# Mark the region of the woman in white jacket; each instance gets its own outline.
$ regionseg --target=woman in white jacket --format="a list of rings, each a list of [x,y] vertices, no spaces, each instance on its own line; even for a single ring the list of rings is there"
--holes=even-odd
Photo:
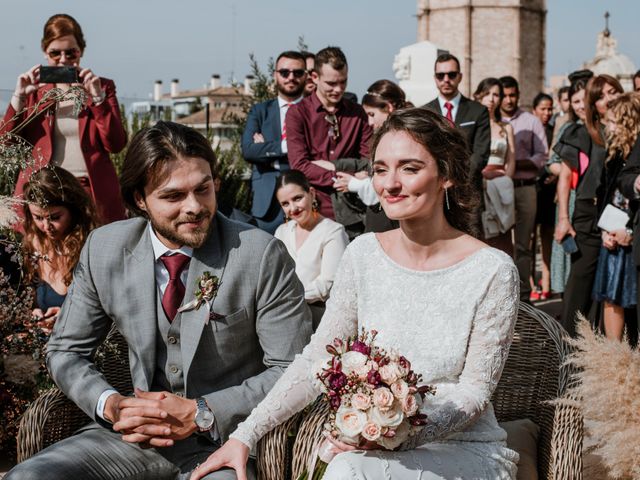
[[[290,170],[285,172],[277,179],[276,196],[285,214],[285,223],[279,226],[274,236],[283,242],[296,264],[296,272],[305,289],[305,298],[312,312],[314,331],[325,311],[325,303],[329,296],[335,275],[344,252],[349,242],[345,229],[341,224],[319,214],[319,204],[313,187],[303,173],[297,170]]]

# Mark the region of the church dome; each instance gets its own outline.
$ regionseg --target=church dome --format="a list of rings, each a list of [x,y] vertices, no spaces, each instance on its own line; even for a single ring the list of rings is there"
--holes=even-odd
[[[603,31],[598,34],[598,37],[595,57],[583,66],[593,71],[595,75],[604,74],[608,74],[618,79],[625,90],[632,90],[632,78],[637,69],[632,61],[625,55],[617,51],[617,41],[610,32],[607,25]],[[605,17],[608,24],[608,13]]]

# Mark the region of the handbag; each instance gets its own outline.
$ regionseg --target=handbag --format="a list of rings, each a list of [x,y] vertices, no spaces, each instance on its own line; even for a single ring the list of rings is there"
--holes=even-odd
[[[621,209],[611,204],[607,204],[600,217],[597,224],[597,227],[607,232],[612,232],[616,230],[626,229],[629,219],[628,213]]]

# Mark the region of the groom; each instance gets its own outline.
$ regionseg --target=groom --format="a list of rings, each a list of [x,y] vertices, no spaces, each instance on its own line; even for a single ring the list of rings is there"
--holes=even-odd
[[[121,175],[122,195],[130,211],[139,217],[111,224],[92,232],[84,246],[68,294],[48,345],[47,363],[55,383],[95,422],[75,435],[48,448],[11,470],[6,480],[32,478],[69,479],[175,478],[186,475],[218,447],[269,391],[286,366],[310,339],[311,323],[302,286],[294,272],[294,264],[281,243],[264,232],[230,220],[217,213],[214,187],[215,155],[204,137],[190,128],[170,122],[160,122],[139,132],[130,144]],[[135,396],[125,397],[115,391],[96,369],[92,358],[113,322],[127,341]],[[233,469],[212,473],[209,479],[236,479]],[[196,285],[202,292],[194,296]]]

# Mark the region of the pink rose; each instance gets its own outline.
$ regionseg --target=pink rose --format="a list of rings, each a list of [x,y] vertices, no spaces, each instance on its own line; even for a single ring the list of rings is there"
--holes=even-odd
[[[366,411],[371,405],[371,398],[368,394],[360,392],[356,392],[358,393],[353,394],[351,398],[351,403],[352,407],[358,410]]]
[[[375,441],[379,439],[381,435],[382,430],[381,426],[374,422],[370,421],[365,424],[365,425],[361,433],[362,437],[369,441]]]
[[[361,433],[367,421],[367,414],[361,411],[342,405],[336,413],[335,423],[341,434],[346,437],[355,438]]]
[[[389,387],[396,398],[401,399],[405,398],[410,393],[408,384],[403,380],[398,380]]]
[[[383,366],[378,370],[382,379],[387,385],[393,384],[396,380],[400,379],[402,376],[397,363],[393,361]]]
[[[392,393],[387,387],[381,387],[374,390],[373,395],[373,403],[377,408],[381,410],[386,410],[388,409],[393,405],[394,397]]]
[[[393,450],[400,446],[409,436],[410,432],[409,426],[407,422],[403,422],[396,427],[396,428],[392,430],[390,429],[388,433],[392,435],[387,436],[386,434],[378,439],[377,442],[381,446],[390,450]]]
[[[408,395],[401,400],[401,406],[402,410],[408,417],[413,416],[417,412],[418,408],[418,404],[415,395]]]
[[[382,410],[376,407],[373,407],[370,412],[370,421],[372,421],[383,427],[387,427],[392,428],[396,427],[402,423],[404,416],[403,412],[399,406],[393,406],[395,407]]]

